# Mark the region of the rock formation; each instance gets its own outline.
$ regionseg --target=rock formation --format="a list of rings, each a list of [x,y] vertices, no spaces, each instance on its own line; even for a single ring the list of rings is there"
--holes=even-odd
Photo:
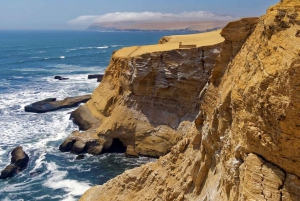
[[[93,93],[90,101],[71,114],[74,120],[84,132],[74,131],[60,147],[60,151],[70,151],[78,154],[84,152],[99,154],[114,145],[114,139],[119,139],[128,148],[127,155],[136,156],[136,154],[157,157],[164,155],[170,151],[171,147],[181,140],[199,112],[199,94],[205,87],[210,75],[215,59],[219,53],[220,43],[224,40],[219,34],[219,30],[208,34],[197,34],[190,36],[199,39],[196,43],[197,47],[188,49],[179,49],[178,42],[171,42],[156,45],[124,48],[114,53],[100,85]],[[186,37],[182,36],[183,43]]]
[[[24,152],[22,147],[20,146],[16,146],[11,153],[11,164],[10,164],[4,168],[1,172],[0,179],[5,179],[13,176],[26,168],[29,161],[29,159],[28,155]]]
[[[26,106],[24,108],[26,112],[41,113],[43,113],[58,110],[64,108],[69,108],[77,106],[81,103],[86,103],[91,97],[91,95],[82,95],[84,96],[68,97],[63,100],[59,101],[56,100],[56,98],[50,98],[40,101],[36,102]]]
[[[203,201],[222,200],[300,200],[300,105],[300,62],[299,58],[300,46],[300,0],[282,0],[279,4],[268,9],[267,13],[258,20],[254,18],[233,22],[223,29],[221,34],[225,39],[219,56],[216,61],[209,85],[200,93],[199,112],[193,123],[184,132],[183,139],[172,148],[170,153],[160,158],[156,162],[143,165],[141,167],[129,170],[101,186],[96,186],[87,191],[80,200],[156,200],[166,201],[199,200]],[[99,96],[93,95],[95,99],[106,101]]]

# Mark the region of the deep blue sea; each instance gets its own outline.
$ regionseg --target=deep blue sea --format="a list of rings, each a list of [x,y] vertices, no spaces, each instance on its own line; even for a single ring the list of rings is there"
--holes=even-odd
[[[66,109],[42,114],[24,113],[24,106],[39,100],[47,98],[55,98],[62,99],[69,96],[74,96],[92,93],[98,84],[95,79],[87,80],[87,74],[103,73],[108,65],[112,52],[126,46],[152,44],[157,43],[161,36],[179,34],[175,32],[99,32],[77,31],[0,31],[0,170],[10,163],[10,153],[14,147],[21,145],[30,158],[29,165],[24,171],[12,178],[5,180],[0,180],[0,200],[77,200],[89,188],[94,185],[102,184],[126,170],[154,160],[144,157],[133,159],[126,158],[121,154],[105,154],[98,156],[86,155],[84,160],[75,160],[76,155],[59,152],[58,147],[69,134],[78,128],[69,120],[70,112],[75,109]],[[70,78],[69,80],[59,81],[54,79],[55,74]]]

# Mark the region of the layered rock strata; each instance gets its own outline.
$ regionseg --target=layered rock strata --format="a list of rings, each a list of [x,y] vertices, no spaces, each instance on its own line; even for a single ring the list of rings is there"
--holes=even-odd
[[[74,131],[60,147],[60,151],[70,151],[77,154],[84,152],[99,154],[114,145],[114,139],[119,139],[125,147],[129,147],[127,155],[136,156],[136,154],[157,157],[164,155],[169,152],[172,146],[182,139],[198,113],[200,99],[199,94],[205,86],[210,76],[215,59],[219,53],[221,43],[224,39],[216,31],[209,34],[197,34],[193,36],[208,40],[197,41],[197,48],[179,49],[178,42],[147,46],[124,48],[114,53],[100,85],[93,93],[91,100],[71,114],[84,132]]]
[[[216,70],[212,76],[200,103],[200,111],[194,122],[186,132],[184,138],[165,156],[159,158],[157,162],[146,164],[134,169],[130,170],[100,186],[93,187],[82,196],[81,201],[92,200],[201,200],[300,200],[300,135],[299,126],[300,118],[299,65],[300,39],[300,2],[295,0],[283,0],[278,4],[270,8],[259,20],[249,19],[230,23],[221,33],[225,38],[220,55],[215,65]],[[237,37],[241,42],[236,41]]]

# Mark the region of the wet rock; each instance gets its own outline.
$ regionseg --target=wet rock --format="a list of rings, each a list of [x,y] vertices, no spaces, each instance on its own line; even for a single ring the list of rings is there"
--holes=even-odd
[[[64,77],[60,76],[54,76],[54,79],[63,80],[68,80],[69,78]]]
[[[24,152],[22,147],[21,146],[17,146],[19,147],[14,148],[12,152],[11,153],[11,164],[14,164],[21,169],[25,169],[29,161],[29,159],[28,155]]]
[[[5,167],[5,169],[1,171],[0,179],[5,179],[13,176],[26,168],[29,161],[29,159],[28,155],[24,152],[22,147],[21,146],[17,146],[16,149],[15,147],[11,153],[11,164]]]
[[[54,76],[54,79],[61,79],[63,77],[61,76]]]
[[[71,97],[64,98],[66,99],[60,101],[56,101],[56,98],[50,98],[40,101],[33,103],[24,107],[26,112],[41,113],[58,110],[64,108],[69,108],[74,107],[80,104],[81,103],[86,103],[91,97],[91,95],[85,95],[81,96]]]
[[[76,160],[81,160],[85,158],[85,155],[81,154],[82,155],[78,155],[75,159]]]
[[[58,79],[61,80],[68,80],[70,78],[66,78],[62,77],[64,78]]]
[[[97,79],[98,82],[102,82],[101,81],[104,75],[102,74],[90,74],[92,75],[88,75],[88,79]]]
[[[59,146],[59,150],[63,152],[70,152],[76,154],[89,153],[94,155],[98,155],[102,153],[103,147],[105,140],[99,138],[95,129],[91,129],[84,132],[75,131]]]
[[[12,164],[11,164],[7,166],[6,166],[4,170],[1,171],[0,179],[5,179],[11,177],[13,177],[17,172],[18,167],[16,165]]]

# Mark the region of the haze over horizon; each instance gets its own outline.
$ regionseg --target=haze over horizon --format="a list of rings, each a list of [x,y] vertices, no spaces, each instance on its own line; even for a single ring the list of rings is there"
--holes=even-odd
[[[266,9],[270,6],[279,2],[279,0],[266,0],[262,2],[261,0],[245,1],[232,0],[224,1],[212,0],[208,2],[203,0],[191,0],[181,1],[167,0],[163,1],[153,0],[135,1],[137,0],[115,1],[103,0],[99,1],[95,0],[88,0],[84,1],[78,0],[68,0],[64,1],[56,0],[29,0],[25,1],[19,0],[9,1],[1,0],[0,15],[0,30],[19,29],[42,29],[81,30],[86,29],[90,24],[100,22],[111,22],[130,21],[134,20],[141,21],[184,21],[233,20],[242,17],[248,17],[259,16],[265,13]]]

